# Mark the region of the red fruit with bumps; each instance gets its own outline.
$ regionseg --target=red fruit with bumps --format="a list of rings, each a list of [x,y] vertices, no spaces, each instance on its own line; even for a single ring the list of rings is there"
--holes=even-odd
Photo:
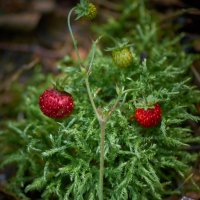
[[[142,108],[137,108],[135,112],[135,117],[138,123],[142,126],[148,128],[157,126],[160,122],[162,117],[162,112],[161,108],[159,104],[155,104],[154,107],[155,108],[150,108],[146,109]]]
[[[61,92],[55,89],[48,89],[44,91],[44,93],[40,96],[39,101],[39,103],[41,111],[47,116],[51,118],[57,119],[61,119],[70,116],[74,109],[74,101],[72,96],[68,93],[63,91],[64,92]]]

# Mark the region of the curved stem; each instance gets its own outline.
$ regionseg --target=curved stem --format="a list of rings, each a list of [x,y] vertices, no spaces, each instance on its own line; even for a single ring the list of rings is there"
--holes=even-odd
[[[96,47],[96,40],[95,43],[93,45],[92,57],[88,68],[88,77],[90,75],[93,63],[95,55]]]
[[[82,61],[81,60],[78,49],[77,44],[77,42],[74,36],[71,26],[71,17],[72,13],[75,9],[75,7],[71,9],[68,15],[68,27],[70,34],[70,35],[72,39],[75,50],[78,60],[78,64],[81,68],[82,67],[81,64]]]
[[[87,91],[89,98],[91,104],[95,114],[98,120],[100,126],[101,132],[100,152],[100,162],[99,181],[99,200],[103,200],[103,189],[104,171],[104,151],[105,133],[106,121],[103,116],[103,115],[100,114],[97,109],[93,98],[92,95],[89,82],[89,76],[92,66],[94,58],[95,52],[94,54],[95,50],[92,55],[92,57],[91,61],[89,65],[88,71],[85,75],[85,82]],[[76,9],[74,8],[72,8],[69,13],[68,16],[68,26],[70,34],[72,39],[76,54],[78,58],[78,64],[81,70],[82,68],[83,67],[81,58],[80,57],[78,50],[77,43],[73,34],[70,21],[72,12]]]
[[[91,103],[96,116],[100,124],[100,121],[102,121],[102,117],[100,116],[98,112],[95,104],[93,99],[91,91],[90,86],[88,79],[88,77],[86,77],[85,80],[86,87],[90,101]]]
[[[68,26],[70,34],[72,39],[76,54],[77,54],[78,60],[78,64],[81,69],[82,66],[81,64],[82,62],[80,58],[79,52],[78,51],[77,42],[74,36],[71,26],[71,17],[72,13],[75,9],[75,7],[71,9],[68,15]],[[88,94],[90,101],[92,105],[94,111],[98,120],[99,120],[100,122],[101,118],[97,110],[96,106],[92,97],[92,95],[88,79],[88,75],[86,75],[85,81]],[[92,66],[93,58],[91,64],[90,62],[90,66],[89,68],[93,67]],[[94,53],[93,56],[94,58]]]

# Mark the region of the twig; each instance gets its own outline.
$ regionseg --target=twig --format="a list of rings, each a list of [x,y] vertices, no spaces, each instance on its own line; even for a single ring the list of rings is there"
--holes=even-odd
[[[118,97],[115,103],[112,107],[108,113],[106,117],[106,122],[108,120],[111,115],[116,109],[119,103],[120,98]]]
[[[100,91],[103,89],[99,88],[98,88],[94,94],[93,97],[93,99],[95,99]]]
[[[16,72],[1,85],[0,90],[1,91],[8,91],[12,83],[16,81],[22,74],[23,73],[26,71],[27,71],[33,68],[39,61],[39,59],[36,59],[34,60],[28,64],[24,65]]]
[[[171,13],[173,14],[169,14],[164,17],[160,20],[160,24],[164,23],[163,22],[171,20],[179,16],[187,13],[189,14],[200,15],[200,9],[194,8],[187,8],[189,9],[185,9],[179,10],[178,11]]]
[[[5,50],[13,51],[24,52],[29,52],[38,54],[43,57],[54,58],[58,59],[61,58],[66,55],[66,48],[64,48],[61,50],[60,51],[56,50],[50,50],[42,47],[38,45],[24,45],[4,43],[0,43],[0,49]]]
[[[101,121],[103,121],[102,117],[99,113],[94,102],[91,91],[90,86],[88,79],[88,76],[85,80],[85,82],[89,98],[94,111],[97,118],[99,122],[99,123],[101,127]]]
[[[200,82],[200,75],[194,66],[192,66],[191,69],[195,77],[198,82],[199,84]]]
[[[183,182],[177,189],[178,190],[180,190],[191,178],[195,175],[192,173],[187,177],[186,178]]]
[[[8,197],[8,200],[10,199],[11,200],[20,200],[15,196],[13,196],[15,195],[11,193],[5,190],[4,190],[2,185],[0,185],[0,192],[6,195],[6,200]]]

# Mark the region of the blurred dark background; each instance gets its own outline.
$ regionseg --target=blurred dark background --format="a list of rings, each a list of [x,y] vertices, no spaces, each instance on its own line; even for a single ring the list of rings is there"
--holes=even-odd
[[[54,66],[56,60],[61,58],[69,52],[71,47],[68,43],[68,36],[66,24],[66,18],[67,12],[71,7],[77,3],[77,0],[5,0],[0,0],[0,80],[3,80],[17,68],[28,62],[35,57],[39,57],[42,64],[46,70],[55,70]],[[187,34],[183,42],[187,42],[191,45],[188,50],[190,52],[199,53],[200,49],[200,1],[196,0],[149,0],[148,3],[149,8],[155,10],[158,14],[157,16],[163,20],[166,26],[170,24],[174,26],[179,26],[179,32],[186,32]],[[108,5],[112,2],[108,0],[103,0],[101,1],[96,1],[103,12],[99,12],[99,19],[101,19],[101,13],[108,12],[110,7],[111,6],[106,7],[106,2]],[[84,31],[78,31],[81,38],[85,38],[83,36]],[[118,0],[115,0],[111,3],[122,3]]]
[[[25,64],[38,59],[45,71],[56,72],[56,62],[67,54],[73,54],[71,44],[67,30],[66,19],[67,13],[71,7],[77,3],[77,0],[5,0],[0,0],[0,81],[5,81],[17,70]],[[148,3],[149,8],[157,12],[157,17],[161,18],[166,29],[177,26],[178,28],[178,32],[185,32],[186,35],[182,43],[188,43],[188,47],[186,51],[190,53],[200,53],[200,1],[196,0],[149,0]],[[110,0],[103,0],[101,1],[96,1],[98,8],[103,10],[99,14],[98,18],[99,20],[103,19],[103,14],[101,17],[101,13],[110,12],[113,16],[112,4],[122,3],[118,0],[108,1]],[[82,54],[86,54],[83,49],[87,48],[87,42],[85,42],[85,31],[80,31],[88,26],[86,24],[82,24],[74,28],[75,32],[79,33],[79,37],[83,44]]]

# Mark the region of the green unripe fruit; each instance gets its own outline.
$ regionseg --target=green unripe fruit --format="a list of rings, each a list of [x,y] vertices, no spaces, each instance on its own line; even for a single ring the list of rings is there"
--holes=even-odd
[[[97,10],[95,5],[91,3],[89,3],[88,7],[88,11],[87,12],[84,16],[84,18],[88,20],[92,20],[96,17],[97,13]]]
[[[129,48],[122,48],[124,49],[120,49],[114,50],[112,51],[112,55],[114,63],[119,67],[126,67],[130,66],[131,62],[132,64],[133,58],[130,48],[129,50]]]

